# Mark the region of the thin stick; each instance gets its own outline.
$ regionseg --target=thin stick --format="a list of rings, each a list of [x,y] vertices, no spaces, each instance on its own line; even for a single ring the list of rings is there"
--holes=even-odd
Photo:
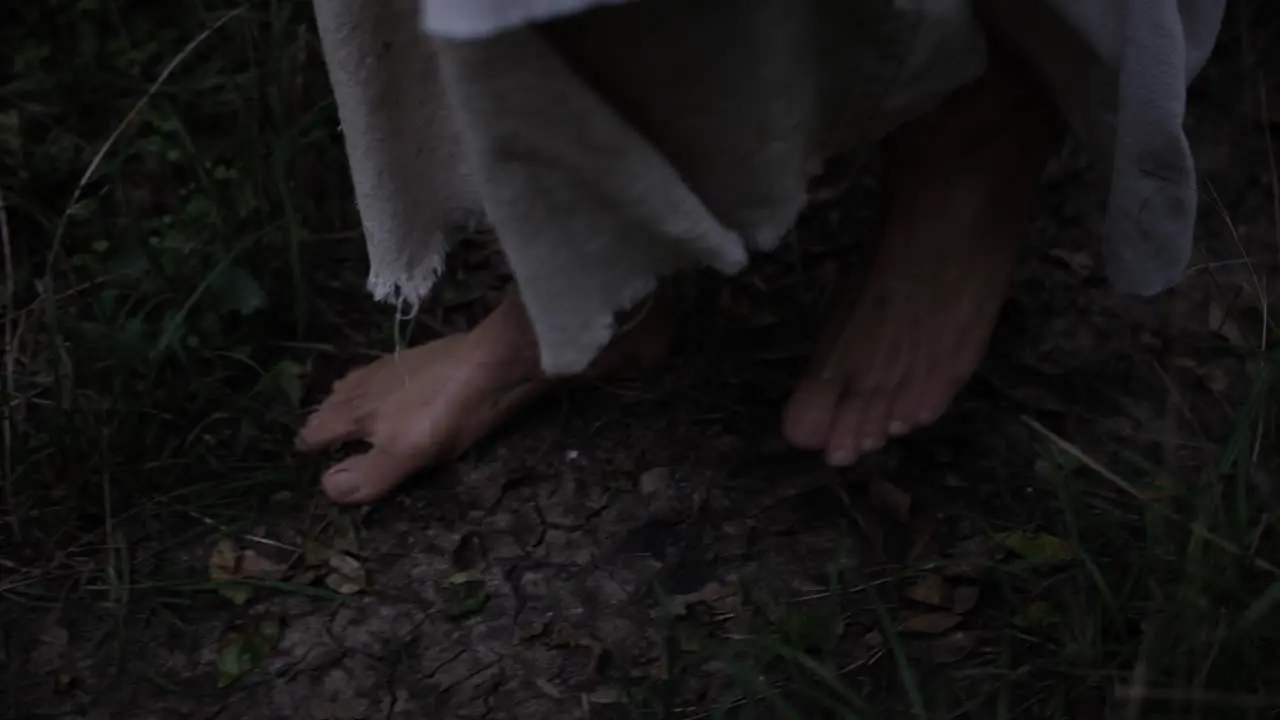
[[[14,327],[15,287],[16,281],[7,211],[7,203],[4,194],[0,190],[0,249],[3,253],[5,272],[5,307],[4,330],[5,348],[4,352],[5,396],[2,431],[4,448],[3,470],[4,474],[4,495],[10,523],[15,540],[20,540],[22,536],[19,514],[15,501],[13,463],[13,419],[17,390],[15,375],[17,348],[17,337]]]
[[[1258,81],[1263,132],[1266,143],[1272,192],[1273,219],[1277,234],[1277,245],[1280,250],[1280,189],[1277,185],[1279,181],[1273,139],[1270,127],[1271,120],[1265,74],[1258,73]]]

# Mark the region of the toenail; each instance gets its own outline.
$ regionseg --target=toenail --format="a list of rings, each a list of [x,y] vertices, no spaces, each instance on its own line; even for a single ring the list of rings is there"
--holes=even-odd
[[[863,440],[862,445],[861,445],[864,452],[876,450],[884,446],[884,440],[881,438],[868,438]]]
[[[889,424],[888,429],[889,434],[895,436],[900,436],[906,433],[908,428],[905,422],[895,420]]]
[[[828,464],[837,467],[842,467],[850,465],[855,461],[857,454],[852,448],[839,448],[829,451],[827,458]]]
[[[330,476],[329,490],[333,499],[339,501],[348,500],[354,497],[358,494],[360,489],[359,484],[349,471],[340,471]]]

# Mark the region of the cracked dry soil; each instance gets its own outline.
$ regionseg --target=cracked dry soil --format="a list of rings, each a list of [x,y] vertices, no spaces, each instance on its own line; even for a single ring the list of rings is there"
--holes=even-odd
[[[1153,301],[1119,297],[1108,291],[1097,253],[1098,197],[1082,165],[1066,159],[1050,172],[1019,278],[982,373],[937,427],[897,443],[845,474],[826,470],[814,459],[787,451],[777,437],[778,405],[803,358],[797,349],[823,315],[818,310],[855,245],[872,233],[877,202],[874,182],[858,180],[846,197],[817,207],[799,227],[800,244],[762,262],[746,278],[700,282],[698,313],[689,318],[681,361],[653,380],[575,390],[522,418],[511,431],[359,517],[359,554],[368,578],[367,590],[345,598],[259,592],[244,608],[205,595],[114,618],[85,601],[70,598],[59,619],[68,632],[64,667],[71,687],[41,676],[33,680],[21,712],[68,718],[384,719],[628,717],[636,689],[659,688],[670,717],[695,717],[723,692],[726,679],[681,629],[691,625],[708,638],[734,637],[810,604],[845,618],[831,653],[845,664],[849,684],[873,697],[891,683],[893,665],[866,645],[879,623],[865,591],[831,592],[833,575],[871,580],[889,577],[895,566],[926,561],[991,523],[1028,524],[1053,513],[1053,495],[1032,487],[1037,439],[1019,416],[1033,416],[1078,443],[1161,456],[1161,443],[1143,430],[1167,417],[1170,382],[1193,404],[1207,395],[1197,377],[1153,373],[1179,352],[1195,354],[1215,341],[1204,320],[1215,286],[1244,282],[1229,265],[1213,276],[1194,274],[1176,292]],[[1225,46],[1196,86],[1189,129],[1203,174],[1230,215],[1244,248],[1268,248],[1274,237],[1264,135],[1248,109],[1235,50]],[[263,612],[280,613],[280,644],[253,670],[222,691],[215,688],[219,638],[232,626]],[[1197,264],[1236,260],[1240,251],[1216,207],[1203,204]],[[284,545],[301,543],[317,503],[283,503],[268,536]],[[873,480],[889,480],[914,498],[910,517],[894,517],[868,492]],[[203,576],[209,543],[171,552],[170,563]],[[1005,614],[967,616],[962,629],[981,639]],[[36,675],[43,665],[35,642],[11,666]],[[1220,403],[1206,402],[1200,421],[1210,427],[1230,420]],[[459,613],[458,573],[481,592]],[[129,626],[118,643],[103,628]],[[1254,268],[1274,276],[1274,261]]]

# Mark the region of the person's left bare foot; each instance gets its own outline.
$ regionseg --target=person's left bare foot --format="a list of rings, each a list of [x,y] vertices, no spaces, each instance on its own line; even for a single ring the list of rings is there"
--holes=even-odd
[[[542,374],[536,338],[521,299],[513,294],[473,330],[398,351],[351,373],[334,385],[332,392],[310,416],[295,438],[299,451],[316,453],[353,441],[364,441],[370,448],[335,465],[324,474],[321,485],[333,501],[348,504],[364,504],[384,496],[417,471],[447,463],[508,422],[514,414],[538,400],[558,382]],[[669,306],[659,293],[632,323],[620,330],[587,372],[599,376],[638,371],[655,366],[665,357],[670,340]]]
[[[783,431],[790,443],[802,449],[823,451],[830,466],[846,466],[895,437],[937,420],[980,363],[1008,288],[1036,185],[1060,135],[1057,115],[1020,79],[995,65],[979,82],[955,94],[934,112],[902,129],[892,141],[890,152],[892,204],[887,217],[882,243],[865,286],[830,322],[806,376],[800,381],[784,412]]]

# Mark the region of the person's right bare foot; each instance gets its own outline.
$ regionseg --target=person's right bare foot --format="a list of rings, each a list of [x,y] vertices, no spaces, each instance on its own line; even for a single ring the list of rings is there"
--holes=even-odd
[[[299,451],[318,452],[347,442],[366,441],[371,449],[337,464],[325,473],[321,485],[333,501],[346,504],[368,503],[385,495],[416,471],[452,460],[505,423],[512,415],[543,395],[555,383],[541,372],[536,339],[521,302],[513,294],[472,332],[451,336],[391,354],[353,372],[335,384],[331,394],[309,418],[295,440]],[[592,373],[615,373],[656,364],[666,352],[669,341],[668,308],[657,300],[640,319],[619,334],[592,367]]]
[[[1009,284],[1036,185],[1061,135],[1057,112],[1022,78],[996,57],[984,78],[954,94],[932,113],[900,130],[890,149],[892,201],[880,249],[860,294],[831,321],[806,376],[800,381],[784,412],[783,433],[798,448],[823,451],[830,466],[848,466],[893,438],[935,421],[980,363]]]

